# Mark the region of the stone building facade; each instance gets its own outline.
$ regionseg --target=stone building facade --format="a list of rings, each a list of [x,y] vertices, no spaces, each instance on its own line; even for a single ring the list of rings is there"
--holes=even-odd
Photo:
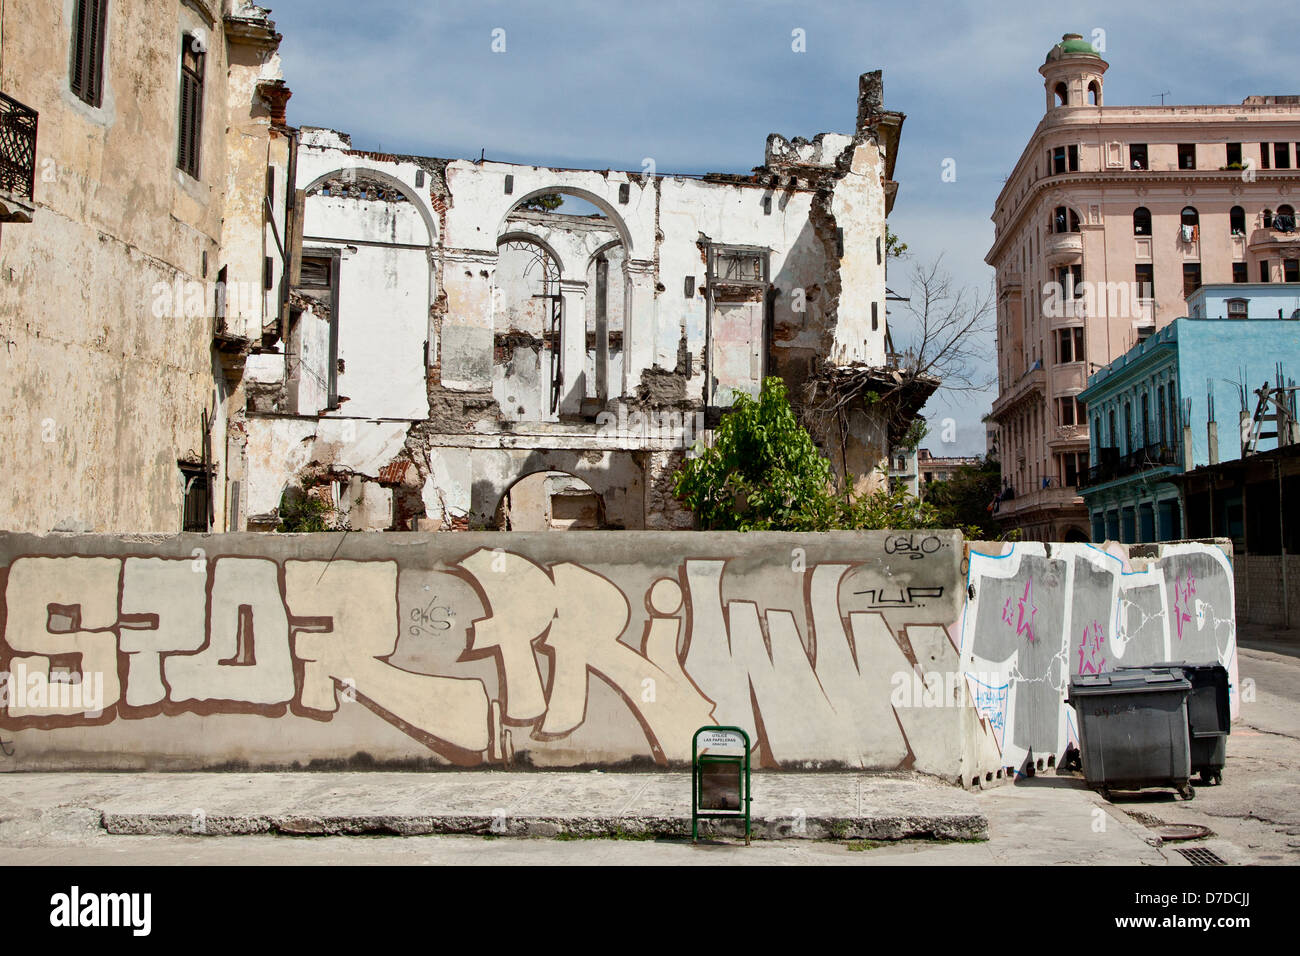
[[[705,441],[737,393],[756,394],[765,376],[780,376],[838,473],[863,490],[882,484],[892,422],[911,418],[935,383],[898,390],[885,353],[885,222],[897,188],[892,177],[903,114],[884,109],[880,73],[861,77],[855,131],[793,140],[770,135],[763,164],[746,175],[680,176],[381,154],[353,149],[346,134],[319,128],[303,129],[295,179],[304,220],[288,326],[248,357],[242,472],[248,476],[247,512],[236,527],[265,530],[280,526],[289,502],[320,501],[340,524],[358,530],[582,527],[635,529],[692,527],[693,517],[673,499],[672,479],[688,448]],[[896,393],[889,409],[866,404],[871,391]]]
[[[1090,529],[1078,482],[1089,465],[1090,422],[1078,397],[1090,375],[1187,312],[1185,297],[1203,283],[1300,282],[1300,238],[1293,209],[1300,185],[1300,96],[1252,96],[1236,105],[1117,106],[1104,104],[1103,85],[1108,63],[1078,34],[1068,34],[1050,50],[1041,69],[1047,109],[998,197],[993,216],[997,236],[985,259],[997,272],[999,393],[992,410],[1005,488],[998,513],[1031,540],[1087,540]]]
[[[0,121],[5,177],[0,186],[0,453],[15,477],[0,497],[0,528],[40,532],[56,529],[162,531],[228,529],[240,490],[226,468],[229,412],[241,406],[242,358],[266,335],[275,336],[287,310],[286,257],[294,242],[291,192],[294,132],[285,125],[286,89],[276,55],[280,39],[266,10],[235,0],[6,0],[0,47]]]

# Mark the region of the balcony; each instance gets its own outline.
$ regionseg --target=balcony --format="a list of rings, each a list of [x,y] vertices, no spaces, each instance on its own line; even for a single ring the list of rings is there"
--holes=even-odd
[[[994,517],[1003,521],[1021,517],[1028,513],[1045,510],[1057,513],[1070,509],[1082,509],[1082,502],[1075,487],[1062,486],[1058,478],[1040,479],[1039,486],[1030,488],[1020,488],[1009,485],[1004,486],[1003,496],[996,506]],[[1010,495],[1005,494],[1008,487],[1012,490]]]
[[[1035,362],[1019,379],[1004,390],[993,403],[991,414],[994,421],[999,421],[1011,410],[1027,400],[1040,402],[1044,400],[1046,381],[1046,375],[1041,359]]]
[[[1050,233],[1046,238],[1044,244],[1044,256],[1048,265],[1056,265],[1079,260],[1082,256],[1083,250],[1082,234],[1077,232]]]
[[[1080,476],[1079,488],[1092,487],[1152,469],[1167,467],[1180,468],[1183,464],[1181,446],[1153,443],[1121,456],[1117,447],[1098,448],[1099,463],[1091,467]]]
[[[0,93],[0,222],[30,222],[34,211],[35,153],[38,119],[38,113],[5,94]]]

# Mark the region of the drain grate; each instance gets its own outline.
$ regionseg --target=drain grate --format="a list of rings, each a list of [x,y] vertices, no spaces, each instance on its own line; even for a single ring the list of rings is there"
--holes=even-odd
[[[1210,850],[1200,847],[1192,848],[1177,848],[1176,851],[1182,855],[1194,866],[1223,866],[1227,865],[1226,861]]]

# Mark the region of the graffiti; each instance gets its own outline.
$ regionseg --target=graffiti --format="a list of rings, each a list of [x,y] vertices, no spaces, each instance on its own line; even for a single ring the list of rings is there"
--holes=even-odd
[[[1229,669],[1234,713],[1237,706],[1233,577],[1228,557],[1217,547],[1201,545],[1160,545],[1159,557],[1140,563],[1089,545],[1051,545],[1051,558],[1043,545],[1018,543],[1002,554],[972,553],[967,583],[975,590],[964,610],[960,628],[961,659],[969,675],[1000,672],[1005,683],[1005,702],[983,701],[977,688],[977,709],[1001,735],[999,742],[1004,766],[1019,766],[1030,753],[1041,756],[1063,753],[1068,743],[1077,743],[1065,697],[1071,675],[1106,672],[1116,666],[1178,660],[1222,663]]]
[[[1033,603],[1032,598],[1033,578],[1026,580],[1023,593],[1016,603],[1016,614],[1012,614],[1012,598],[1008,597],[1003,607],[1002,618],[1003,622],[1013,626],[1017,636],[1024,636],[1028,642],[1034,643],[1033,619],[1037,612],[1037,608]]]
[[[446,631],[452,627],[452,620],[455,616],[454,611],[448,606],[440,606],[435,603],[438,599],[434,594],[427,606],[412,608],[409,615],[410,624],[407,632],[413,637],[419,637],[428,632]]]
[[[925,556],[939,551],[943,544],[942,540],[936,535],[930,535],[922,537],[914,534],[892,536],[887,539],[884,546],[885,553],[891,555],[898,554],[903,555],[913,560],[919,560]]]
[[[691,736],[700,725],[727,724],[750,731],[761,766],[911,769],[966,778],[1020,761],[1027,752],[1060,753],[1073,734],[1064,697],[1071,674],[1100,673],[1120,663],[1180,658],[1235,661],[1231,568],[1218,548],[1182,545],[1142,564],[1086,546],[1015,545],[1002,554],[963,553],[958,535],[756,536],[649,534],[630,549],[618,534],[586,540],[580,552],[553,536],[483,536],[396,550],[381,542],[353,546],[359,558],[310,559],[275,543],[260,544],[194,561],[188,544],[126,544],[61,554],[5,553],[10,536],[0,534],[0,727],[35,767],[51,730],[83,726],[90,753],[151,752],[172,717],[204,718],[204,733],[177,745],[197,749],[196,765],[215,765],[262,750],[249,718],[287,721],[265,739],[295,760],[336,759],[364,751],[392,761],[422,755],[463,766],[527,761],[539,766],[610,764],[642,759],[665,765],[688,761]],[[788,559],[795,539],[808,558],[795,574]],[[908,554],[891,569],[880,557]]]
[[[925,599],[941,599],[945,591],[943,586],[935,586],[925,587],[910,586],[891,591],[881,588],[870,588],[853,592],[856,595],[868,595],[868,608],[915,608],[924,606]]]
[[[1079,663],[1075,671],[1079,674],[1099,674],[1107,669],[1105,652],[1106,644],[1104,628],[1095,618],[1084,631],[1079,644],[1078,655]]]

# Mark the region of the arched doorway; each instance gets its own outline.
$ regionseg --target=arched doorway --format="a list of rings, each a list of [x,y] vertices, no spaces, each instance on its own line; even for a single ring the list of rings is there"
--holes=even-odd
[[[506,491],[496,509],[494,524],[496,530],[529,532],[579,530],[597,530],[606,526],[605,508],[601,496],[584,481],[566,472],[553,470],[533,473],[519,479]]]

